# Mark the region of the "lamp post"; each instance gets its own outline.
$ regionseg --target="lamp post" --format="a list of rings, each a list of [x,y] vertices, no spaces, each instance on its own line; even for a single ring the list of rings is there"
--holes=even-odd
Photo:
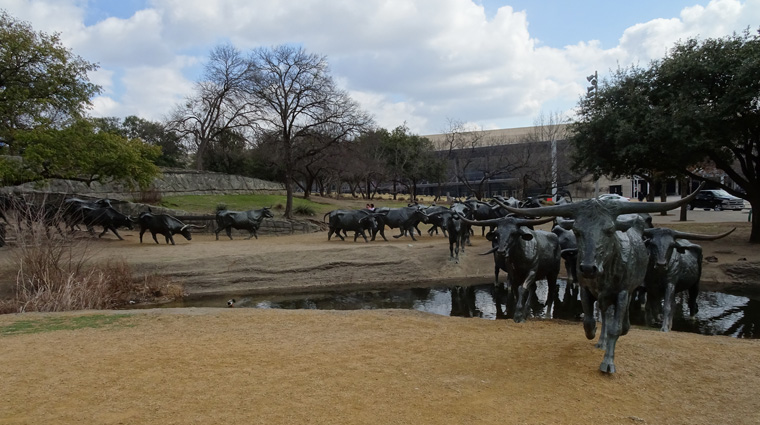
[[[587,80],[591,85],[587,89],[587,96],[592,97],[596,97],[598,88],[598,72],[595,70],[594,74],[587,76]],[[594,197],[598,199],[599,193],[599,180],[596,178],[594,188]]]

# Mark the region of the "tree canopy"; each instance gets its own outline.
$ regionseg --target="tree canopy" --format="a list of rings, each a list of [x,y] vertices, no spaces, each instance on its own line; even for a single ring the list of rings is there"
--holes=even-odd
[[[17,148],[22,152],[21,157],[0,157],[0,176],[5,185],[12,185],[53,178],[73,180],[88,183],[114,180],[123,182],[130,186],[148,187],[160,172],[154,161],[160,154],[160,147],[147,145],[140,139],[129,139],[116,134],[104,131],[96,131],[92,123],[86,120],[80,120],[61,130],[50,128],[19,132],[16,139]]]
[[[100,92],[100,87],[90,82],[86,74],[97,69],[97,65],[86,61],[62,46],[58,35],[35,32],[29,23],[17,20],[4,11],[0,11],[0,139],[14,147],[13,142],[17,131],[60,126],[68,122],[73,118],[80,118],[90,103],[91,97]]]
[[[741,34],[701,41],[693,38],[676,44],[664,58],[654,62],[646,69],[634,67],[619,70],[597,88],[597,93],[580,100],[579,120],[573,124],[571,140],[576,148],[576,166],[598,175],[605,174],[616,176],[637,174],[652,170],[673,175],[685,175],[700,180],[710,180],[710,176],[698,171],[712,166],[723,171],[741,190],[715,179],[713,183],[733,194],[743,196],[756,210],[760,205],[760,57],[760,38],[746,30]],[[760,219],[754,214],[750,242],[760,242]]]
[[[75,180],[88,183],[115,180],[134,186],[147,187],[160,172],[154,163],[161,153],[160,148],[148,145],[138,138],[129,138],[96,128],[93,121],[84,118],[85,111],[89,107],[91,97],[100,92],[100,87],[90,82],[87,73],[98,67],[73,54],[61,44],[57,34],[51,35],[34,31],[30,25],[0,11],[0,141],[9,145],[1,152],[9,155],[0,156],[0,179],[4,186],[55,178]]]

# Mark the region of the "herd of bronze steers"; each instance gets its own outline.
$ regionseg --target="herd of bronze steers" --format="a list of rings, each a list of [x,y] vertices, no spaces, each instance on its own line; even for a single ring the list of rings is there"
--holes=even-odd
[[[512,197],[508,200],[497,196],[488,202],[473,200],[455,201],[448,207],[415,205],[399,208],[368,208],[361,210],[337,210],[329,212],[328,239],[334,234],[343,239],[347,231],[354,231],[354,242],[360,235],[368,242],[366,230],[374,241],[378,232],[385,240],[384,227],[399,228],[401,232],[395,238],[407,235],[413,238],[419,222],[431,224],[430,235],[440,227],[449,240],[450,260],[456,262],[468,243],[472,226],[490,228],[485,235],[492,248],[484,254],[494,254],[494,287],[500,287],[499,273],[504,270],[509,291],[517,298],[513,319],[520,323],[527,317],[529,292],[539,280],[547,280],[550,295],[554,291],[563,258],[569,284],[578,285],[583,313],[583,325],[587,339],[595,338],[597,325],[593,307],[597,302],[601,318],[601,333],[596,347],[606,350],[599,370],[606,373],[615,373],[614,353],[617,340],[630,329],[629,306],[635,291],[645,291],[647,324],[661,319],[661,331],[669,331],[672,326],[676,292],[688,291],[688,304],[692,317],[696,314],[702,263],[702,248],[689,240],[715,240],[726,236],[735,230],[716,235],[705,235],[653,227],[650,214],[672,210],[688,204],[701,187],[688,196],[672,203],[624,202],[616,200],[594,198],[578,202],[544,206],[521,207]],[[6,213],[15,209],[19,225],[32,217],[59,230],[61,222],[72,229],[81,224],[92,232],[92,226],[103,226],[102,236],[109,230],[122,239],[115,228],[123,226],[133,230],[133,223],[140,224],[140,242],[145,231],[150,231],[157,244],[156,234],[164,235],[167,243],[175,244],[172,235],[178,233],[191,240],[190,230],[204,227],[185,223],[169,215],[143,211],[136,219],[117,212],[108,200],[87,201],[75,198],[66,199],[60,206],[37,207],[11,195],[0,195],[0,217],[8,224]],[[231,228],[246,230],[255,238],[263,218],[274,218],[269,208],[246,211],[218,211],[216,215],[216,240],[223,229],[232,240]],[[533,226],[555,221],[551,231],[535,230]],[[5,225],[1,225],[0,242],[4,243]]]

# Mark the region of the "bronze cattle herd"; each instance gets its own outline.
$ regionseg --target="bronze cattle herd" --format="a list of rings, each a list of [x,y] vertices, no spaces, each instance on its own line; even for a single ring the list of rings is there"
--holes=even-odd
[[[630,330],[629,305],[635,291],[646,292],[645,316],[650,325],[661,318],[661,331],[668,331],[672,328],[675,293],[688,290],[688,303],[692,317],[696,313],[702,262],[702,248],[688,240],[713,240],[727,236],[731,231],[718,235],[703,235],[653,227],[649,214],[670,210],[689,204],[699,190],[676,202],[652,203],[624,202],[597,198],[559,205],[521,208],[516,200],[497,197],[488,202],[474,200],[456,201],[449,207],[412,205],[406,207],[332,211],[323,216],[328,222],[328,241],[336,234],[342,241],[349,231],[354,232],[354,242],[361,235],[366,242],[375,240],[378,233],[387,241],[384,231],[386,226],[400,231],[394,238],[421,234],[417,227],[420,222],[430,224],[429,234],[437,233],[440,229],[449,241],[450,260],[457,263],[468,242],[473,228],[481,227],[492,248],[482,255],[494,254],[494,287],[498,290],[507,289],[516,299],[514,321],[523,322],[528,315],[528,298],[537,281],[545,279],[552,294],[564,258],[569,284],[579,285],[585,335],[590,340],[597,335],[593,304],[598,303],[602,327],[597,347],[606,350],[599,370],[606,373],[615,373],[614,355],[617,339]],[[140,225],[140,242],[148,230],[157,244],[156,234],[164,236],[167,244],[174,244],[173,234],[180,234],[190,241],[190,229],[202,227],[185,223],[172,216],[145,211],[133,218],[116,211],[108,200],[88,201],[74,198],[66,199],[61,205],[36,207],[10,195],[0,195],[0,217],[7,223],[6,212],[16,209],[18,221],[35,219],[60,231],[60,224],[72,230],[81,225],[93,233],[93,226],[102,226],[101,237],[109,230],[122,240],[116,228]],[[255,237],[263,219],[274,217],[268,208],[239,212],[223,210],[216,213],[216,240],[223,229],[231,240],[231,229],[248,230],[250,238]],[[553,220],[555,224],[551,232],[532,228]],[[506,272],[506,285],[502,285],[499,280],[500,271]]]
[[[714,240],[727,236],[731,231],[718,235],[701,235],[653,227],[649,214],[671,210],[687,204],[697,195],[699,189],[680,201],[660,203],[632,203],[598,198],[560,205],[519,208],[512,199],[495,198],[489,203],[472,200],[452,204],[450,208],[413,205],[404,208],[329,212],[328,241],[334,233],[342,239],[341,232],[355,231],[354,241],[361,235],[367,241],[365,231],[369,231],[372,239],[386,226],[401,229],[394,237],[413,236],[418,222],[433,224],[430,233],[439,227],[448,234],[451,260],[458,261],[459,249],[464,250],[472,226],[490,227],[486,237],[493,245],[486,254],[494,254],[494,286],[500,289],[499,272],[506,271],[509,289],[517,298],[514,316],[516,322],[523,322],[527,315],[529,291],[538,280],[546,279],[552,294],[564,257],[570,282],[579,285],[584,318],[583,325],[587,339],[593,339],[597,333],[593,304],[598,303],[603,325],[597,347],[606,350],[599,370],[606,373],[615,373],[614,355],[617,339],[630,330],[629,307],[634,291],[643,290],[648,294],[645,308],[648,324],[662,316],[662,332],[672,328],[674,297],[677,292],[688,291],[690,315],[696,314],[702,259],[701,247],[686,240]],[[555,219],[555,226],[551,232],[531,228]]]

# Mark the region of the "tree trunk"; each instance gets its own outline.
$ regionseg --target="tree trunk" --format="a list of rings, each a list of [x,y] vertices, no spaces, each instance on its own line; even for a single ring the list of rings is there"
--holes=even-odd
[[[749,200],[752,213],[752,221],[751,233],[749,243],[760,243],[760,219],[758,216],[759,211],[755,211],[760,207],[760,197],[754,197],[747,199]]]
[[[660,181],[660,199],[662,203],[667,202],[667,179],[665,178],[661,178]],[[667,216],[667,211],[664,211],[660,212],[661,217],[662,216]]]
[[[685,177],[681,177],[679,180],[680,194],[682,199],[689,195],[689,190],[687,190],[688,181]],[[687,221],[687,217],[688,205],[683,205],[680,209],[680,214],[679,221],[683,221],[683,222]]]
[[[286,198],[286,205],[284,213],[284,217],[287,219],[292,219],[293,199],[293,182],[291,176],[290,171],[286,171],[285,174]]]

